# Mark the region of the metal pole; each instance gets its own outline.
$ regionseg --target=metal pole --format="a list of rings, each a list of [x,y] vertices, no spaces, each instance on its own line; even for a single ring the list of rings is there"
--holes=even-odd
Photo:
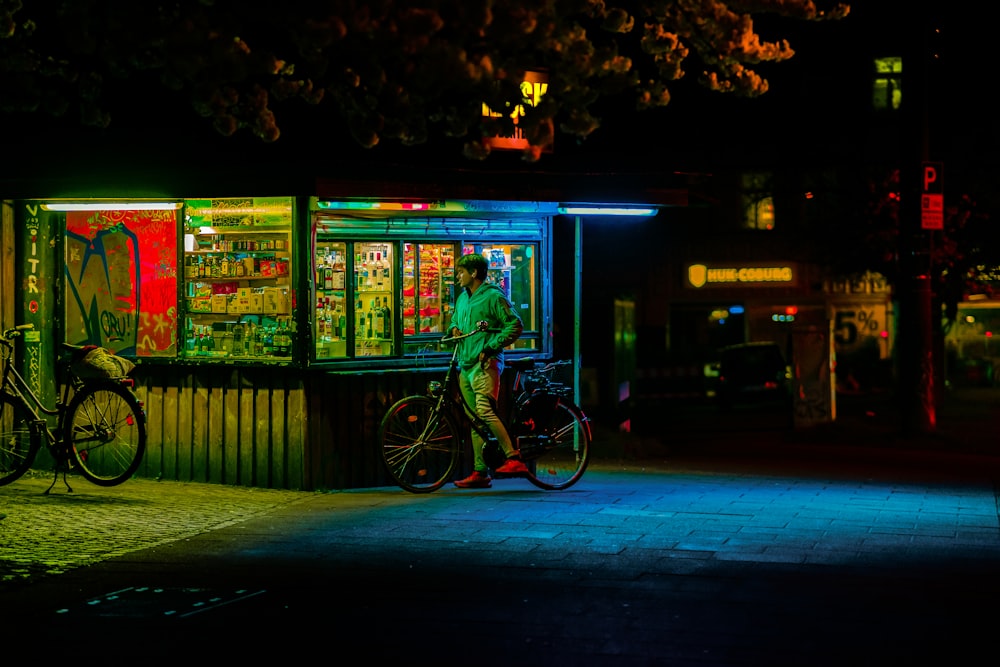
[[[580,337],[581,323],[582,289],[582,217],[578,215],[574,217],[575,223],[575,269],[574,292],[574,338],[573,381],[574,403],[580,406],[580,375],[581,353]]]

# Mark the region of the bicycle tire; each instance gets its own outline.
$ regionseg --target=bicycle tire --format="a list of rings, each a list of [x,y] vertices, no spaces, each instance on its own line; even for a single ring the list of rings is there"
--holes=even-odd
[[[438,400],[424,396],[414,396],[401,399],[392,405],[381,420],[378,438],[381,456],[386,472],[398,486],[412,493],[427,493],[437,490],[450,480],[458,464],[461,445],[461,434],[450,414],[438,408]]]
[[[87,384],[74,395],[67,408],[64,430],[64,441],[79,473],[87,480],[100,486],[115,486],[128,480],[138,469],[146,447],[145,417],[140,402],[129,389],[119,384],[109,382]]]
[[[29,470],[34,461],[41,444],[41,434],[32,435],[32,423],[35,417],[15,399],[6,394],[0,394],[0,486],[6,485],[20,478]]]
[[[530,398],[521,408],[518,417],[522,427],[527,424],[531,425],[530,433],[524,433],[517,440],[521,455],[528,468],[527,479],[537,487],[547,490],[564,490],[576,483],[583,475],[589,462],[591,435],[588,419],[578,407],[553,395],[541,395]]]

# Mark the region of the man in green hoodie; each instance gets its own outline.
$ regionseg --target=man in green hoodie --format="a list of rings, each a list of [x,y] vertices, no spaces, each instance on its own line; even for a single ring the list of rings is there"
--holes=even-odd
[[[460,389],[466,401],[486,423],[497,440],[508,460],[494,471],[500,474],[523,474],[528,470],[513,445],[503,423],[495,411],[504,359],[503,349],[513,343],[521,335],[523,324],[509,301],[498,286],[485,282],[489,265],[481,254],[469,254],[463,256],[456,264],[456,279],[461,289],[450,324],[450,333],[454,336],[476,330],[478,322],[485,321],[490,329],[500,330],[498,333],[485,332],[459,341]],[[459,488],[489,488],[493,484],[483,454],[484,441],[473,429],[472,440],[474,459],[474,469],[471,475],[454,483]]]

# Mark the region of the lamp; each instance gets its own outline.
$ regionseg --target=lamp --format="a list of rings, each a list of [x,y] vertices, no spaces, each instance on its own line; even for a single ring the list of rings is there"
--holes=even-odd
[[[88,202],[58,203],[43,203],[41,209],[51,211],[114,211],[137,210],[175,210],[181,208],[183,202],[150,202],[144,201],[122,202],[92,201]]]
[[[648,217],[657,215],[658,209],[654,207],[648,207],[617,205],[589,204],[562,204],[557,208],[557,212],[564,215],[597,216],[629,216]]]

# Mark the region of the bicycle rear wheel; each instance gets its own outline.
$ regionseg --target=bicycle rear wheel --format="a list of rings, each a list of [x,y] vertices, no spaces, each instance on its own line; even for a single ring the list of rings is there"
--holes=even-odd
[[[561,490],[570,487],[582,477],[589,461],[589,447],[591,440],[589,424],[579,408],[552,395],[539,395],[528,400],[519,411],[518,420],[521,425],[518,441],[521,457],[529,469],[528,480],[537,487],[548,490]]]
[[[102,486],[113,486],[122,483],[131,477],[138,468],[146,446],[145,417],[138,399],[124,386],[110,382],[86,385],[75,394],[68,405],[64,437],[77,468],[82,476],[92,483]]]
[[[31,467],[41,443],[41,435],[32,435],[32,423],[33,417],[21,404],[5,394],[0,394],[0,486],[8,484],[23,476]]]
[[[450,479],[457,465],[461,446],[460,432],[449,414],[437,408],[438,400],[422,396],[403,398],[391,406],[381,421],[378,439],[381,454],[387,473],[402,488],[415,494],[436,491]]]

